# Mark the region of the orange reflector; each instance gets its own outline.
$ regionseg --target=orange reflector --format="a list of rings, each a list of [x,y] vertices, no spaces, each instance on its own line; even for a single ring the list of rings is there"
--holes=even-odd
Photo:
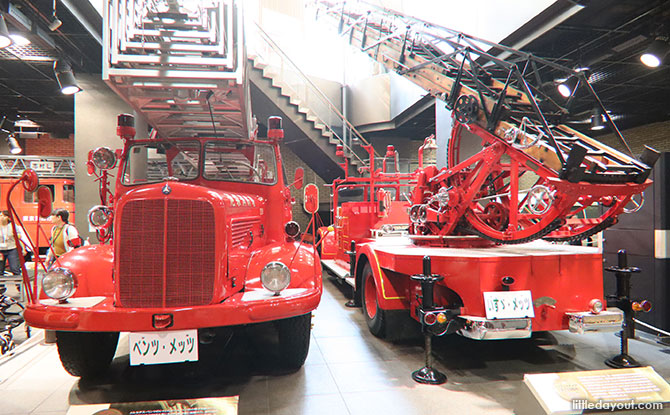
[[[439,313],[437,316],[437,322],[441,324],[445,323],[447,320],[446,314],[444,313]]]
[[[649,301],[645,300],[644,301],[637,303],[639,302],[633,302],[631,305],[632,309],[637,312],[648,312],[652,309],[652,305]]]

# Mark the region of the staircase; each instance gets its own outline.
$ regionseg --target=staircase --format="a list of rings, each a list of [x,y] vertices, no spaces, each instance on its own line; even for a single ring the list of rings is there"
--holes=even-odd
[[[343,175],[343,158],[337,155],[337,147],[341,148],[348,162],[349,173],[354,174],[367,164],[357,152],[360,144],[369,144],[320,89],[302,72],[267,34],[255,24],[253,28],[247,28],[247,36],[253,39],[248,43],[254,45],[254,50],[249,52],[250,69],[248,74],[251,86],[251,96],[255,115],[260,120],[266,119],[270,115],[284,114],[285,144],[325,181],[329,182]]]

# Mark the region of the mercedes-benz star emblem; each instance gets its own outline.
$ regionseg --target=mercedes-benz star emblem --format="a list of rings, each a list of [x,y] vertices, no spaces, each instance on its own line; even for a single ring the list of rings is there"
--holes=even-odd
[[[167,183],[163,186],[162,191],[162,193],[166,195],[170,194],[171,193],[171,189],[169,185]]]

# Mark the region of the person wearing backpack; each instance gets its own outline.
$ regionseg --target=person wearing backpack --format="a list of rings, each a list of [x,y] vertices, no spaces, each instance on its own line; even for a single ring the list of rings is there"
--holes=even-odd
[[[51,220],[54,225],[51,231],[51,236],[50,240],[51,246],[47,254],[47,263],[50,267],[56,259],[65,253],[70,251],[82,245],[82,241],[75,226],[69,223],[69,212],[65,209],[60,208],[54,210],[51,215]]]

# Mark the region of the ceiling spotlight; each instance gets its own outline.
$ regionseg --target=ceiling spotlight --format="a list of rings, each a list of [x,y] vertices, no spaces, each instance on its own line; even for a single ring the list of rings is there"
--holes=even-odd
[[[4,17],[1,13],[0,15],[0,49],[6,48],[6,47],[10,46],[13,42],[12,38],[10,37]]]
[[[48,27],[51,30],[49,31],[54,31],[58,29],[62,24],[62,22],[55,16],[57,15],[53,15]]]
[[[7,137],[7,141],[9,148],[10,153],[14,155],[19,154],[23,151],[19,144],[14,135],[8,135]]]
[[[48,27],[50,31],[54,31],[58,29],[62,24],[62,23],[58,18],[56,15],[57,1],[58,0],[53,0],[52,14],[52,18],[49,22]]]
[[[598,131],[596,130],[601,130],[605,128],[604,119],[604,117],[600,108],[596,106],[593,110],[591,120],[591,130]]]
[[[577,76],[572,75],[566,80],[560,83],[557,88],[562,97],[569,98],[573,93],[579,81]]]
[[[71,95],[81,91],[82,90],[77,84],[71,66],[66,61],[62,60],[58,60],[54,62],[54,72],[60,87],[61,93],[67,95]]]
[[[647,48],[640,57],[641,62],[645,65],[649,67],[659,67],[663,60],[670,50],[670,45],[667,37],[656,37]]]

